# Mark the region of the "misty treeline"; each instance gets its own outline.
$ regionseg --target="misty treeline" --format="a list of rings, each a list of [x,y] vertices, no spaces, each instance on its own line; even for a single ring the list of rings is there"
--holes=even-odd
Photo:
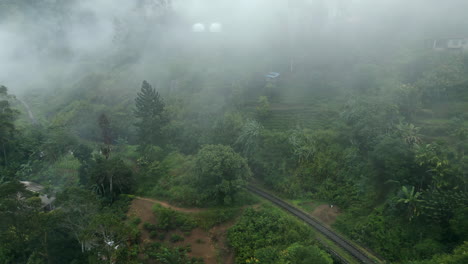
[[[462,49],[434,51],[426,42],[449,38],[468,38],[465,1],[288,1],[197,1],[129,0],[125,1],[3,0],[0,4],[0,166],[0,263],[137,263],[151,261],[158,263],[198,263],[184,251],[165,245],[140,246],[139,229],[125,215],[133,195],[159,198],[185,206],[228,208],[248,204],[252,198],[241,189],[252,180],[287,198],[323,201],[340,207],[343,212],[332,227],[391,262],[421,264],[466,262],[468,246],[468,57]],[[310,240],[284,227],[292,224],[269,210],[256,211],[248,209],[228,233],[228,240],[236,252],[236,263],[258,260],[262,263],[297,263],[301,260],[313,259],[318,263],[330,263],[330,257]],[[43,185],[47,194],[56,197],[56,210],[44,212],[38,195],[26,190],[19,180],[35,181]],[[193,23],[222,23],[223,32],[192,32]],[[29,105],[39,123],[32,123],[20,99]],[[277,78],[265,77],[270,72],[281,73]],[[254,232],[270,237],[268,241]]]

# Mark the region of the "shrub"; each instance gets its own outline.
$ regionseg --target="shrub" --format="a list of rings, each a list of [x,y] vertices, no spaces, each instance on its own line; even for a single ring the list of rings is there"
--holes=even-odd
[[[149,233],[149,237],[152,239],[156,238],[158,236],[158,232],[156,231],[152,231]]]
[[[140,224],[141,223],[141,219],[138,217],[134,217],[136,218],[132,218],[130,222],[132,225],[136,226]]]
[[[196,221],[192,217],[182,213],[180,213],[168,208],[165,208],[159,205],[155,205],[153,208],[153,212],[156,216],[158,220],[157,228],[163,230],[170,231],[168,230],[173,230],[177,228],[184,232],[188,232],[194,229],[197,225]]]
[[[143,224],[144,229],[148,231],[152,231],[156,230],[156,226],[153,224],[146,222]]]
[[[192,249],[190,244],[186,245],[186,252],[192,252]]]
[[[181,241],[184,241],[184,237],[181,236],[177,234],[173,234],[170,239],[171,242],[174,243]]]

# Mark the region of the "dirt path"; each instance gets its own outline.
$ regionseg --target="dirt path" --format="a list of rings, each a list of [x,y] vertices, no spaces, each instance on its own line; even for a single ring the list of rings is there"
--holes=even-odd
[[[140,197],[136,197],[135,200],[139,200],[146,201],[153,203],[157,203],[166,208],[168,208],[172,209],[176,211],[187,213],[195,213],[204,211],[204,209],[198,208],[182,208],[171,205],[168,203],[167,202],[149,198]]]

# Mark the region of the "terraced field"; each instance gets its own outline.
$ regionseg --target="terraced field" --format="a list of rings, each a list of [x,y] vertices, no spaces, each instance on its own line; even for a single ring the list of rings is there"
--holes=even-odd
[[[271,104],[271,114],[261,122],[266,129],[285,130],[292,129],[297,127],[315,129],[319,128],[328,128],[333,120],[339,117],[339,113],[335,111],[329,110],[327,106],[319,105],[293,104],[279,103]],[[255,111],[255,105],[247,106],[247,111],[254,115]]]
[[[337,95],[337,90],[323,88],[320,83],[314,84],[309,84],[305,82],[297,82],[297,80],[292,78],[285,78],[275,87],[272,93],[276,95],[270,99],[270,115],[260,122],[266,129],[287,130],[297,128],[321,129],[329,127],[332,122],[339,117],[339,113],[342,103],[341,96]],[[258,99],[253,96],[244,109],[248,113],[254,118]]]

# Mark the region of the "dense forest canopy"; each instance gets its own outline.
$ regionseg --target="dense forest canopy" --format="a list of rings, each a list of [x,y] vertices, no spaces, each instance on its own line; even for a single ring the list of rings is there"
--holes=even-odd
[[[436,263],[468,263],[468,25],[466,0],[346,0],[120,0],[0,0],[0,263],[281,263],[340,263],[326,241],[304,224],[247,192],[244,187],[252,183],[293,202],[339,207],[337,219],[329,227],[389,263],[431,264]],[[203,244],[216,250],[212,259],[196,255]],[[204,232],[212,235],[207,241],[198,236]],[[150,210],[147,216],[139,215],[144,209]],[[156,205],[143,207],[145,201]]]

